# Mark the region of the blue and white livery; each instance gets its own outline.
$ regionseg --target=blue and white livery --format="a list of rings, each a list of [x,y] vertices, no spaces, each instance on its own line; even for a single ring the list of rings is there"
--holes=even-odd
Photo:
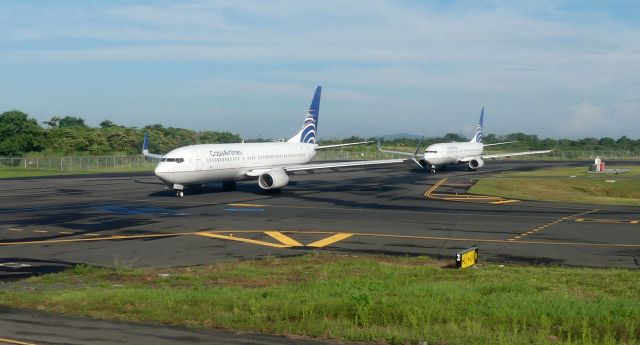
[[[483,126],[484,108],[485,107],[482,107],[480,117],[479,123],[477,128],[476,133],[472,139],[469,142],[482,143],[483,137],[482,130]]]
[[[478,127],[474,136],[469,142],[459,142],[439,143],[433,144],[427,147],[422,155],[417,154],[419,147],[417,148],[415,153],[393,151],[378,149],[383,152],[392,153],[408,156],[415,162],[423,168],[430,168],[431,172],[435,173],[438,168],[444,168],[448,165],[464,164],[468,164],[468,169],[473,171],[485,165],[484,159],[504,158],[517,156],[548,153],[555,150],[544,150],[494,154],[483,154],[484,147],[507,144],[515,142],[506,142],[490,144],[484,144],[482,131],[483,129],[484,107],[483,106],[481,113]]]
[[[169,187],[175,191],[178,197],[183,197],[185,187],[195,186],[222,181],[224,189],[234,189],[237,181],[257,179],[259,187],[266,190],[284,188],[289,182],[289,173],[296,171],[304,171],[320,169],[398,163],[403,162],[403,159],[322,163],[306,164],[312,160],[318,149],[369,143],[365,142],[320,146],[316,144],[321,92],[321,87],[318,85],[301,130],[286,142],[252,143],[218,144],[193,145],[178,148],[164,155],[148,153],[148,137],[146,133],[141,153],[146,157],[160,160],[155,170],[155,175]]]

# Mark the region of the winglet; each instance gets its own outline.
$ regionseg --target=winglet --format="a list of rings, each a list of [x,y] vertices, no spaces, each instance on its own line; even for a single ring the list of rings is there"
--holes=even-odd
[[[414,155],[415,157],[418,153],[420,147],[423,141],[424,137],[425,136],[422,136],[418,144],[414,153]]]

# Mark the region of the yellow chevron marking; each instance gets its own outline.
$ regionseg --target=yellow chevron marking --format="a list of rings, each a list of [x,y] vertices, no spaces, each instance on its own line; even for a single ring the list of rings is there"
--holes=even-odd
[[[264,233],[267,235],[272,237],[282,243],[289,246],[303,246],[303,244],[302,244],[288,236],[278,231],[265,231]]]
[[[320,248],[348,238],[354,235],[353,233],[336,233],[336,234],[321,240],[311,243],[306,246],[310,247],[313,247]]]
[[[195,235],[208,237],[226,240],[241,242],[248,243],[265,246],[280,248],[287,248],[291,247],[290,245],[280,244],[273,243],[264,241],[249,239],[245,238],[235,237],[231,234],[227,235],[224,235],[206,232],[196,232]]]

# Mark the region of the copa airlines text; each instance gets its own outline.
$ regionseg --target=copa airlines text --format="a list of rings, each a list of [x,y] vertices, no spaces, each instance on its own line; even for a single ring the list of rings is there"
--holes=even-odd
[[[234,189],[236,181],[257,179],[259,187],[266,190],[284,188],[289,182],[289,173],[296,171],[305,171],[332,168],[400,163],[403,159],[317,163],[308,164],[314,157],[318,149],[362,144],[366,142],[321,146],[316,144],[321,89],[318,85],[301,130],[286,142],[217,144],[192,145],[178,148],[164,155],[148,153],[149,137],[145,134],[142,152],[147,157],[161,160],[155,170],[155,175],[176,192],[176,196],[183,197],[185,186],[200,185],[216,182],[222,182],[225,189]]]

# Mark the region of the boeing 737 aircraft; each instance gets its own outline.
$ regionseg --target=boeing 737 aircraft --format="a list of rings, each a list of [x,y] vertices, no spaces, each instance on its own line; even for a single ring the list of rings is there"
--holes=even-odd
[[[554,150],[544,150],[494,154],[483,154],[484,147],[514,143],[508,142],[489,144],[482,143],[483,136],[482,132],[483,124],[484,108],[482,108],[478,127],[475,136],[468,142],[461,142],[439,143],[433,144],[427,147],[422,158],[417,154],[420,145],[419,143],[415,153],[400,152],[384,150],[378,147],[381,152],[393,153],[408,156],[419,165],[424,168],[430,167],[432,173],[435,173],[438,168],[446,168],[446,165],[463,164],[468,164],[468,169],[473,171],[484,166],[484,160],[488,159],[503,158],[517,156],[548,153]]]
[[[183,197],[185,187],[217,182],[222,182],[224,190],[234,189],[237,181],[257,179],[259,187],[265,190],[281,189],[289,183],[289,173],[297,171],[307,171],[319,169],[397,163],[403,162],[403,159],[304,164],[312,160],[318,149],[322,149],[367,143],[363,142],[321,146],[316,144],[321,87],[318,86],[301,130],[286,142],[217,144],[192,145],[175,149],[165,155],[153,154],[148,151],[148,134],[145,134],[142,150],[143,156],[160,160],[154,174],[176,192],[176,196]]]

